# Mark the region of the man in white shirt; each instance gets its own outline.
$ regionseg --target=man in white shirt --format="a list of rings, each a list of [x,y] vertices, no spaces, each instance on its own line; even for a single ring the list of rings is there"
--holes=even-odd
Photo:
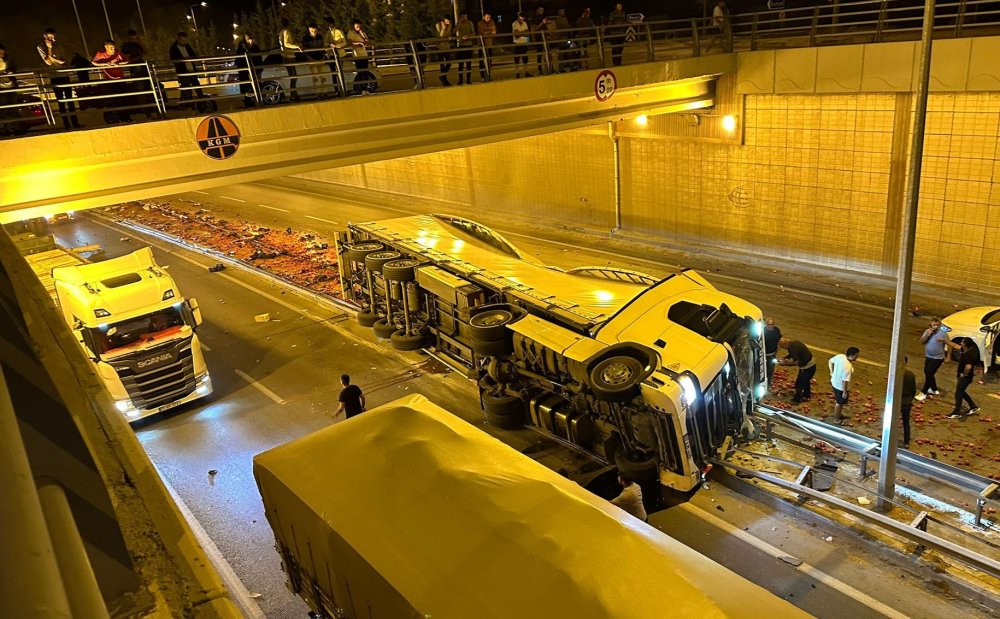
[[[639,519],[646,521],[647,515],[643,505],[642,492],[640,486],[636,483],[623,477],[619,476],[619,482],[623,487],[623,491],[615,498],[610,502]]]
[[[835,419],[838,424],[842,425],[845,420],[842,414],[843,405],[848,404],[850,384],[853,373],[853,362],[857,360],[860,350],[856,347],[849,347],[844,354],[840,354],[831,358],[828,363],[835,402],[834,413]]]

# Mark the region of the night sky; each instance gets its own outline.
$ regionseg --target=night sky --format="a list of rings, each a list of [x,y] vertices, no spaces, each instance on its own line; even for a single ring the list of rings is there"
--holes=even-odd
[[[91,57],[109,35],[101,0],[75,0],[79,13],[88,46],[84,47],[73,8],[73,0],[5,0],[0,21],[0,43],[4,44],[21,70],[35,68],[41,63],[34,49],[40,40],[42,31],[50,26],[56,29],[60,40],[69,52],[85,52]],[[186,23],[185,14],[187,7],[196,1],[180,2],[168,0],[139,0],[148,29],[159,23],[179,28]],[[251,9],[256,5],[256,0],[208,0],[210,7],[195,9],[199,25],[213,21],[220,26],[231,24],[235,12]],[[134,27],[141,32],[136,0],[105,0],[116,40],[122,41],[128,27]]]

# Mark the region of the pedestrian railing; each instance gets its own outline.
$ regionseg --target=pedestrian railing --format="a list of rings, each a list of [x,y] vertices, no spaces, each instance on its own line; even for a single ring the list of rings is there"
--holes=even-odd
[[[374,43],[362,49],[305,50],[291,59],[277,51],[116,65],[125,74],[119,79],[106,79],[105,67],[81,66],[71,69],[0,75],[0,134],[21,135],[36,126],[77,126],[78,115],[97,109],[108,123],[132,121],[132,113],[145,113],[148,118],[161,118],[176,112],[208,113],[225,106],[265,106],[303,99],[316,99],[456,85],[460,83],[508,79],[690,57],[724,52],[918,39],[923,8],[905,0],[874,0],[847,2],[834,1],[821,6],[741,14],[723,18],[670,19],[588,27],[531,31],[526,41],[509,32],[458,40],[453,37]],[[934,34],[940,38],[1000,33],[1000,3],[989,0],[955,0],[937,3]]]

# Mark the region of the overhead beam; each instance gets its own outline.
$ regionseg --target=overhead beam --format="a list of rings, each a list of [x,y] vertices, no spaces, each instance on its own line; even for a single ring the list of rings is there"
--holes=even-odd
[[[728,55],[615,68],[619,90],[606,102],[597,101],[593,93],[597,70],[522,80],[503,81],[449,89],[444,88],[228,113],[242,134],[239,150],[230,160],[218,161],[206,157],[197,147],[195,133],[201,117],[24,138],[7,142],[0,157],[0,223],[60,212],[105,206],[125,201],[322,169],[406,156],[591,126],[642,115],[699,109],[713,105],[716,76],[735,69],[734,56]]]

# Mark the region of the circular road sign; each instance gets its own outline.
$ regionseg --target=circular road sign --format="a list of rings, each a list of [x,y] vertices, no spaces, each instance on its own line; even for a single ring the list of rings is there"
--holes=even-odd
[[[206,118],[199,124],[196,135],[198,146],[205,155],[216,160],[222,160],[230,158],[237,152],[240,142],[240,133],[238,128],[232,120],[225,116],[215,115]]]
[[[613,71],[605,69],[598,74],[595,81],[594,90],[595,98],[601,102],[608,101],[617,89],[617,80]]]

